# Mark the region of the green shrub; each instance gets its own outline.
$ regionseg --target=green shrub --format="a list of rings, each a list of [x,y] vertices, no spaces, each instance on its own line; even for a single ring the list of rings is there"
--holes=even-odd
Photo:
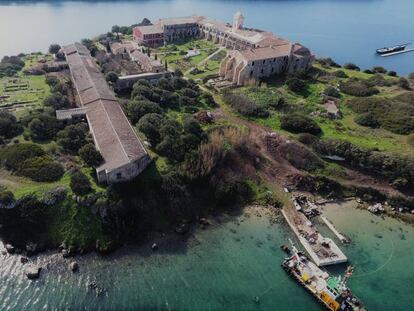
[[[99,151],[97,150],[93,144],[86,144],[79,150],[79,154],[83,161],[89,166],[93,167],[97,167],[103,163],[103,158]]]
[[[86,139],[88,127],[85,123],[80,123],[76,124],[70,125],[57,133],[57,142],[64,150],[68,152],[75,153],[86,143]]]
[[[379,90],[375,88],[370,86],[366,81],[356,80],[350,80],[346,82],[342,82],[340,85],[340,90],[344,93],[354,96],[361,97],[371,96],[379,93]]]
[[[376,73],[385,74],[387,71],[384,67],[380,66],[374,66],[372,69],[373,72]]]
[[[302,92],[306,88],[306,84],[304,81],[297,78],[289,78],[286,82],[288,89],[296,93]]]
[[[361,115],[355,118],[355,120],[359,125],[374,127],[381,127],[398,134],[408,134],[414,131],[414,105],[396,100],[373,96],[375,97],[363,98],[355,98],[348,101],[348,104],[351,109]],[[396,98],[402,98],[397,96]]]
[[[392,71],[388,71],[387,74],[389,76],[396,77],[397,76],[397,72],[390,70]]]
[[[15,201],[14,194],[10,191],[1,191],[0,194],[0,209],[3,208],[11,206]]]
[[[0,78],[6,76],[12,77],[13,76],[23,68],[25,64],[23,60],[20,57],[16,56],[4,56],[1,61],[0,64]]]
[[[327,86],[324,91],[324,93],[326,96],[330,96],[333,97],[338,98],[340,97],[340,93],[339,92],[335,87],[331,86]]]
[[[404,89],[408,90],[410,89],[410,85],[409,81],[405,78],[404,77],[400,77],[398,81],[398,86]]]
[[[118,79],[118,76],[116,72],[111,71],[109,72],[105,75],[105,78],[107,82],[116,83]]]
[[[228,91],[223,94],[224,101],[239,113],[244,116],[251,117],[255,117],[264,118],[269,116],[269,111],[264,108],[265,107],[260,106],[246,96],[242,94],[235,93],[230,91]]]
[[[408,79],[413,80],[414,80],[414,72],[413,72],[408,75]]]
[[[330,58],[319,58],[321,59],[317,59],[317,63],[318,62],[323,66],[329,67],[333,67],[340,68],[341,66],[333,60]]]
[[[294,143],[287,143],[289,144],[284,144],[279,147],[281,153],[286,160],[296,168],[302,170],[313,172],[324,167],[323,161],[313,152],[307,148],[301,145]]]
[[[133,124],[137,123],[143,116],[149,113],[154,113],[161,114],[162,110],[158,104],[150,101],[148,100],[141,100],[135,99],[137,100],[132,100],[128,102],[125,109],[128,116],[131,120]]]
[[[54,108],[56,110],[69,108],[71,105],[69,99],[65,96],[58,92],[57,92],[48,96],[43,102],[45,106],[49,106]]]
[[[314,144],[319,140],[318,136],[313,135],[308,133],[302,133],[298,135],[298,141],[306,145],[310,146]]]
[[[28,123],[28,127],[30,132],[30,136],[35,140],[46,140],[53,139],[56,135],[58,131],[62,128],[63,124],[56,119],[57,118],[44,113],[42,114],[34,114],[29,116],[34,118]],[[28,119],[25,120],[28,121]]]
[[[76,171],[71,175],[70,182],[70,187],[75,194],[78,195],[82,196],[87,194],[91,192],[92,191],[92,187],[90,182],[88,178],[84,173],[80,171]]]
[[[23,131],[23,127],[21,125],[17,120],[15,116],[8,112],[8,111],[4,110],[0,111],[0,136],[10,139],[18,135]]]
[[[338,78],[348,78],[348,76],[345,72],[341,70],[336,70],[338,71],[333,72],[333,76],[337,77]]]
[[[19,170],[22,164],[25,160],[45,155],[45,153],[41,147],[37,145],[29,143],[23,143],[17,144],[7,146],[7,147],[0,151],[0,160],[5,167],[10,170],[15,170],[13,171]]]
[[[49,156],[37,156],[39,157],[30,158],[24,161],[21,165],[17,172],[18,175],[24,176],[36,181],[41,182],[50,182],[59,180],[64,174],[64,169],[62,165],[58,163],[53,161]]]
[[[377,118],[375,114],[375,113],[370,112],[366,112],[355,117],[355,122],[360,125],[373,128],[377,128],[380,127],[380,123]]]
[[[352,63],[347,63],[342,66],[346,69],[351,70],[360,71],[360,67],[359,67],[356,65]]]
[[[286,130],[295,133],[307,133],[315,135],[319,135],[322,131],[318,124],[311,118],[301,114],[286,114],[281,117],[281,127]]]

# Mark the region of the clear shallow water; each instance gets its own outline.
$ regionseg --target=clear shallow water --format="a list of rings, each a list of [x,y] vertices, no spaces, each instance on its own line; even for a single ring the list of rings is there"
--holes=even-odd
[[[23,269],[17,257],[0,257],[0,310],[202,310],[270,310],[287,311],[293,310],[314,311],[323,310],[306,291],[289,278],[279,266],[285,254],[278,247],[292,235],[285,223],[271,225],[265,217],[250,216],[250,218],[234,217],[209,230],[197,232],[188,244],[174,242],[175,247],[171,249],[172,241],[161,242],[159,252],[153,253],[148,245],[139,249],[125,248],[116,254],[106,258],[89,255],[78,259],[81,271],[75,275],[69,272],[62,259],[52,260],[44,255],[40,260],[46,266],[45,262],[51,262],[38,281],[30,282],[23,275]],[[349,208],[330,206],[327,210],[327,215],[337,228],[352,238],[353,244],[343,249],[357,269],[350,284],[356,294],[374,311],[411,310],[414,305],[413,288],[414,268],[412,242],[414,238],[414,228],[392,219],[383,220],[366,212]],[[87,284],[94,280],[105,290],[103,295],[97,298],[93,291],[87,290]],[[260,297],[260,305],[253,302],[254,295]]]
[[[262,0],[251,1],[245,0],[220,1],[216,0],[139,0],[137,1],[0,1],[0,56],[22,52],[45,51],[52,42],[67,44],[85,37],[89,37],[108,31],[113,24],[126,25],[135,23],[146,17],[153,19],[170,16],[179,16],[195,14],[207,15],[230,22],[235,11],[241,9],[246,16],[246,25],[269,30],[277,34],[305,44],[318,56],[323,57],[330,56],[342,63],[351,61],[367,69],[377,64],[397,71],[403,75],[414,71],[414,53],[403,54],[398,56],[385,58],[375,55],[375,48],[407,42],[414,42],[414,1],[410,0],[279,0],[272,1]]]

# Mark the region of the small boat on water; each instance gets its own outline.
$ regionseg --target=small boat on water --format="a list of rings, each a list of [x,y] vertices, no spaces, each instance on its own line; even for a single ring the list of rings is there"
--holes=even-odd
[[[381,48],[376,50],[376,53],[382,55],[391,53],[398,52],[405,50],[405,48],[411,43],[404,43],[406,44],[395,45],[397,46],[387,47]]]
[[[359,300],[352,293],[346,284],[348,279],[353,274],[353,268],[349,267],[346,272],[344,278],[332,276],[327,272],[317,266],[307,258],[305,254],[299,251],[292,245],[292,255],[284,260],[282,264],[282,268],[304,287],[327,309],[331,311],[368,311]]]

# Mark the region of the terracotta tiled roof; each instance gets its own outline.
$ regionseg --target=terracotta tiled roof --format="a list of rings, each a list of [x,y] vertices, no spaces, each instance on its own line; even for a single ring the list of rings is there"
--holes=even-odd
[[[289,56],[291,51],[292,45],[290,44],[287,44],[279,46],[275,46],[251,49],[241,50],[243,51],[238,51],[246,60],[251,61],[268,59],[286,56]]]
[[[134,27],[138,29],[139,29],[141,33],[145,35],[150,34],[156,34],[163,33],[163,30],[161,26],[157,24],[153,25],[141,26]]]
[[[82,48],[74,44],[63,48],[66,54],[67,60],[71,71],[73,83],[78,93],[82,105],[88,108],[86,114],[90,129],[93,136],[96,147],[101,153],[105,161],[103,165],[96,170],[100,171],[104,169],[108,172],[141,158],[148,154],[135,132],[124,113],[120,105],[105,80],[94,60],[89,54],[85,54]]]

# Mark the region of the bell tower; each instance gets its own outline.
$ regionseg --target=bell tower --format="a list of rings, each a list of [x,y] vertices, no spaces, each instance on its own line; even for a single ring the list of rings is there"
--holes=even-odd
[[[236,12],[233,18],[233,32],[234,32],[239,29],[242,29],[243,27],[244,21],[245,19],[243,15],[239,10],[238,12]]]

